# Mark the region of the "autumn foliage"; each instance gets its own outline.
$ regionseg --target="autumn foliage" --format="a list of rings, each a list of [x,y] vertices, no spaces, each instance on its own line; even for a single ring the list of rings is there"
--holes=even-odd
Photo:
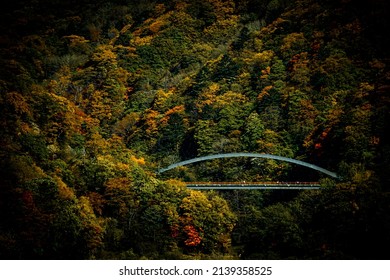
[[[388,258],[390,250],[389,194],[389,128],[388,9],[386,1],[347,1],[279,0],[223,1],[219,0],[135,1],[38,1],[1,10],[0,42],[0,255],[2,259],[322,259],[369,259]],[[210,181],[319,181],[322,187],[321,191],[196,191],[187,189],[185,182]],[[293,164],[272,160],[243,158],[219,159],[181,167],[158,175],[157,170],[179,161],[206,155],[232,152],[267,153],[306,161],[336,172],[339,176],[339,181]]]

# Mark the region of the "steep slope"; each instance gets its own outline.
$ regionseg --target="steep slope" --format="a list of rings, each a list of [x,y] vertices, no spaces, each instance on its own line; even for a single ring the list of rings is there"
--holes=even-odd
[[[0,167],[0,253],[2,258],[61,259],[109,258],[261,258],[354,258],[361,259],[387,257],[389,246],[389,142],[387,136],[389,113],[388,25],[386,1],[284,1],[215,1],[46,1],[16,1],[11,9],[2,9],[0,89],[1,96]],[[224,181],[320,180],[325,190],[298,192],[199,192],[188,190],[182,182],[187,180]],[[343,180],[334,181],[302,168],[281,162],[243,159],[217,160],[173,170],[164,177],[154,174],[157,169],[175,162],[203,155],[229,152],[267,153],[308,161],[339,173]]]

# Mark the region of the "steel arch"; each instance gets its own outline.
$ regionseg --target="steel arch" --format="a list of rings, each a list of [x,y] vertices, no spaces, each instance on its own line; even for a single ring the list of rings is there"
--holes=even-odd
[[[298,160],[281,156],[274,155],[268,154],[248,153],[244,153],[232,153],[218,154],[199,157],[179,162],[172,164],[165,168],[159,169],[157,173],[162,173],[177,167],[186,165],[198,162],[205,161],[213,159],[224,158],[246,157],[259,158],[271,159],[288,162],[306,167],[307,167],[325,174],[329,176],[334,178],[338,178],[337,174],[328,170],[313,164]]]

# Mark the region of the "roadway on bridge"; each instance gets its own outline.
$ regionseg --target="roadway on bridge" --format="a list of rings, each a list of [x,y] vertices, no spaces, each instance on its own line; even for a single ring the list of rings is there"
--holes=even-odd
[[[185,182],[186,186],[190,189],[199,190],[241,190],[245,189],[250,190],[260,189],[265,190],[301,190],[316,189],[320,189],[320,184],[317,182]]]

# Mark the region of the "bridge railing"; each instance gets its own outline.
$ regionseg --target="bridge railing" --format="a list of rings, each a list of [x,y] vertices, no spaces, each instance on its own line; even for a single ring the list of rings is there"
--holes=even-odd
[[[251,182],[241,181],[235,182],[185,182],[185,184],[190,185],[319,185],[319,182],[301,182],[297,181],[291,182],[277,181]]]
[[[190,189],[199,190],[245,190],[243,189],[252,190],[299,190],[320,189],[321,187],[318,182],[186,182],[186,186]]]

